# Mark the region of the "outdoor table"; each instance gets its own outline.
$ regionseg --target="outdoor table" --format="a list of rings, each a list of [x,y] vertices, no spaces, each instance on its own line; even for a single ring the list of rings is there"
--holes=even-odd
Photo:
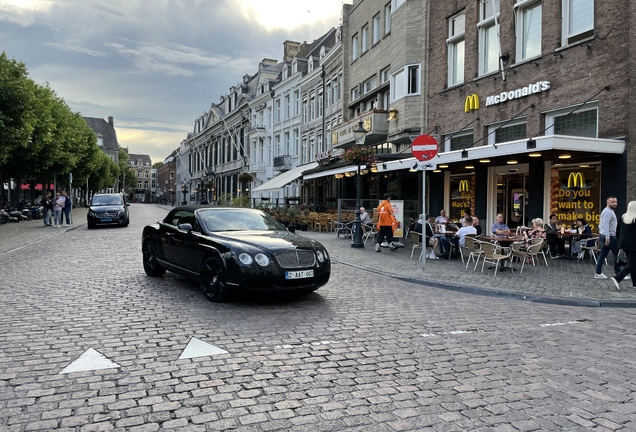
[[[567,256],[565,258],[571,259],[573,258],[572,253],[572,243],[575,238],[581,236],[581,234],[577,232],[577,233],[566,232],[562,233],[558,232],[558,237],[564,239],[568,243],[568,247],[569,251]]]

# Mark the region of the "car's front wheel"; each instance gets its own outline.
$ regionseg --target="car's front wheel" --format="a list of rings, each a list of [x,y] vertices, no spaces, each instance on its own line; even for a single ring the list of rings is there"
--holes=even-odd
[[[226,270],[221,260],[215,257],[212,257],[205,260],[201,266],[199,274],[199,278],[200,286],[207,299],[213,302],[222,302],[228,299],[230,294],[226,281]]]
[[[144,243],[142,252],[143,254],[143,263],[144,269],[147,275],[153,277],[162,276],[167,270],[159,264],[157,260],[157,256],[156,249],[154,245],[151,241],[148,240]]]

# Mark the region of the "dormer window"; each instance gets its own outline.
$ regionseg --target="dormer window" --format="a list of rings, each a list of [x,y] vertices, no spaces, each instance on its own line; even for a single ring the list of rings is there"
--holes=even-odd
[[[104,143],[103,142],[103,135],[100,133],[98,133],[97,136],[97,144],[100,148],[103,147]]]
[[[314,63],[313,58],[310,58],[308,62],[308,72],[312,72],[314,69]]]
[[[282,72],[282,79],[284,80],[288,78],[288,70],[287,66],[284,66]]]

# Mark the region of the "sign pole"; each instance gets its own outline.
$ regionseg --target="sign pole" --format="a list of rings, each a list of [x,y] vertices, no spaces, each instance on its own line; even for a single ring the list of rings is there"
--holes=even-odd
[[[424,272],[426,264],[426,259],[428,242],[426,238],[426,233],[427,221],[423,220],[422,223],[422,269]],[[425,220],[428,215],[426,213],[426,168],[422,172],[423,181],[422,179],[422,213],[420,214],[425,215]]]

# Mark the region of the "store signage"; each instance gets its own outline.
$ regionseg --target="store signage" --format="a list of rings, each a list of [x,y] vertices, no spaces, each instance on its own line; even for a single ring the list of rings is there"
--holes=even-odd
[[[459,185],[459,192],[470,192],[470,185],[469,180],[460,180]]]
[[[478,110],[480,104],[479,97],[477,94],[467,95],[465,102],[465,109],[464,107],[465,112],[469,112],[474,110]]]
[[[486,100],[486,106],[490,106],[498,104],[504,102],[539,93],[546,91],[550,89],[550,81],[539,81],[528,85],[522,88],[507,92],[502,92],[498,95],[488,96]]]
[[[584,188],[585,186],[585,180],[584,176],[582,172],[571,172],[568,177],[567,186],[567,187],[571,189],[578,188]]]

